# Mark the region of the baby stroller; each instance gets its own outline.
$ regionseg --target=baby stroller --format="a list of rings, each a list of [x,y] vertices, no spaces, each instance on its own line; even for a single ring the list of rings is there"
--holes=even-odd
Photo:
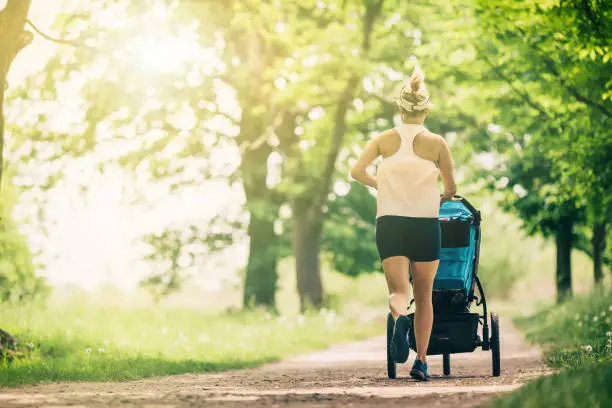
[[[433,295],[434,321],[427,355],[443,355],[443,373],[447,376],[451,374],[450,354],[472,352],[478,347],[492,352],[492,376],[500,376],[500,337],[498,315],[492,311],[490,317],[491,332],[489,338],[489,324],[486,300],[482,285],[477,275],[481,233],[480,225],[481,221],[480,213],[464,198],[458,196],[459,201],[447,201],[440,207],[441,237],[441,253],[439,265],[435,279]],[[390,380],[396,378],[396,363],[390,355],[390,344],[394,327],[394,318],[389,313],[387,321],[387,369]],[[410,348],[416,352],[416,343],[414,331],[414,313],[407,315],[409,322],[408,336]],[[470,307],[475,300],[477,306],[482,306],[483,314],[470,312]],[[477,286],[480,297],[475,296],[475,286]],[[482,338],[479,334],[480,324],[482,328]],[[412,270],[409,277],[412,284]],[[413,298],[409,307],[415,302]]]

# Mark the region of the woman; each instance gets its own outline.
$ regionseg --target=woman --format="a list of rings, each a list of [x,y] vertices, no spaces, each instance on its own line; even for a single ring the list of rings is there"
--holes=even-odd
[[[433,284],[439,261],[441,240],[438,214],[441,203],[454,197],[456,190],[452,158],[449,148],[444,138],[427,130],[423,125],[425,119],[432,106],[429,102],[429,94],[424,83],[424,75],[417,66],[408,83],[401,90],[397,103],[402,120],[402,124],[379,135],[367,143],[365,149],[351,171],[351,176],[358,181],[377,190],[377,208],[376,241],[390,293],[389,306],[395,321],[395,326],[390,350],[395,362],[404,363],[408,359],[409,347],[407,338],[408,320],[406,316],[409,305],[409,263],[412,263],[414,295],[416,307],[414,324],[415,328],[417,356],[410,374],[415,378],[423,381],[428,379],[427,364],[427,351],[433,323],[433,311],[432,298]],[[383,158],[374,177],[367,173],[366,169],[379,155]],[[438,185],[438,176],[443,180],[444,194],[440,196]]]

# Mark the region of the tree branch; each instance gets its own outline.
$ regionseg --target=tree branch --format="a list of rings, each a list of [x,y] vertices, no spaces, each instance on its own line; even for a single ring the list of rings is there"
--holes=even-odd
[[[342,144],[346,130],[346,114],[349,108],[349,105],[353,97],[353,93],[359,79],[355,74],[349,80],[342,95],[339,99],[334,120],[334,126],[331,144],[321,177],[322,187],[320,191],[320,195],[317,199],[316,205],[321,205],[325,202],[330,189],[333,176],[335,170],[336,160]]]
[[[600,29],[598,19],[596,19],[590,6],[588,0],[582,0],[581,4],[582,6],[585,11],[585,13],[592,24],[595,31],[600,38],[601,39],[605,41],[606,36],[604,36]]]
[[[535,43],[528,41],[529,46],[538,54],[542,61],[548,69],[559,81],[562,87],[568,92],[577,100],[592,108],[596,108],[606,116],[612,117],[612,113],[604,106],[593,101],[592,101],[580,93],[576,87],[568,83],[557,68],[553,60],[545,56],[546,53]],[[528,36],[526,31],[520,27],[516,26],[517,30],[522,34],[524,39],[526,40]]]
[[[296,143],[299,139],[295,133],[296,121],[298,115],[296,112],[284,111],[281,116],[281,119],[279,124],[275,130],[276,135],[279,140],[279,150],[289,157],[293,148]]]
[[[27,24],[34,29],[34,31],[47,40],[55,43],[75,46],[78,47],[82,47],[88,49],[93,49],[93,48],[83,43],[77,41],[51,37],[40,30],[31,20],[27,19]]]
[[[515,87],[512,80],[503,73],[499,67],[492,63],[492,61],[487,57],[485,53],[481,53],[484,60],[493,70],[498,77],[508,84],[513,91],[526,103],[534,109],[538,111],[543,119],[552,119],[551,115],[547,112],[535,102],[526,94]]]
[[[371,44],[371,34],[373,30],[373,26],[376,19],[380,13],[384,2],[384,0],[380,0],[375,3],[371,4],[367,1],[365,18],[363,30],[363,39],[362,48],[366,53],[369,51]]]
[[[334,125],[331,144],[320,180],[322,186],[314,204],[318,207],[325,203],[330,189],[333,176],[336,166],[336,161],[341,147],[344,140],[344,135],[346,131],[347,123],[346,115],[349,109],[350,104],[354,96],[355,89],[359,83],[360,77],[354,73],[349,79],[343,93],[339,98],[334,119]],[[385,0],[379,0],[373,4],[367,3],[364,19],[364,26],[362,48],[363,54],[368,54],[370,43],[375,21],[379,16]]]

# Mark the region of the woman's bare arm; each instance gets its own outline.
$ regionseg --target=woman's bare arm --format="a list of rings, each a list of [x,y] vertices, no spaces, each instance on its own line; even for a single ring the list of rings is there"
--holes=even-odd
[[[454,174],[454,167],[450,149],[447,142],[443,137],[439,136],[440,144],[440,149],[438,163],[440,174],[444,187],[444,198],[449,200],[453,198],[457,191],[457,189]]]
[[[353,166],[349,174],[356,180],[365,185],[375,188],[377,188],[377,182],[375,178],[369,174],[368,174],[366,170],[369,165],[380,155],[378,145],[378,137],[369,141],[366,145],[364,150],[357,161]]]

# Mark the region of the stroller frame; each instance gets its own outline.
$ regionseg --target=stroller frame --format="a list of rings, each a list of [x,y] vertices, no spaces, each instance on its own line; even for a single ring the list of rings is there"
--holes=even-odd
[[[445,289],[439,290],[434,289],[433,297],[434,311],[434,322],[427,355],[443,355],[443,371],[446,376],[451,375],[450,360],[450,354],[472,352],[479,347],[484,351],[492,351],[492,376],[499,376],[501,371],[500,366],[500,342],[499,319],[497,313],[492,312],[489,316],[485,293],[481,282],[477,274],[480,253],[481,231],[481,214],[469,201],[462,197],[455,196],[473,216],[469,226],[475,228],[474,253],[470,285],[467,298],[462,294],[458,296],[459,292]],[[395,323],[393,316],[389,312],[387,320],[387,370],[389,378],[394,379],[397,375],[396,363],[390,355],[390,345]],[[416,343],[414,333],[414,312],[407,316],[409,320],[409,342],[411,350],[416,351]],[[470,308],[474,300],[477,307],[482,306],[482,313],[470,313]],[[412,265],[410,265],[410,281],[412,285]],[[408,311],[414,303],[414,297],[409,303]],[[479,296],[474,293],[477,287]],[[481,336],[477,333],[482,327]]]

